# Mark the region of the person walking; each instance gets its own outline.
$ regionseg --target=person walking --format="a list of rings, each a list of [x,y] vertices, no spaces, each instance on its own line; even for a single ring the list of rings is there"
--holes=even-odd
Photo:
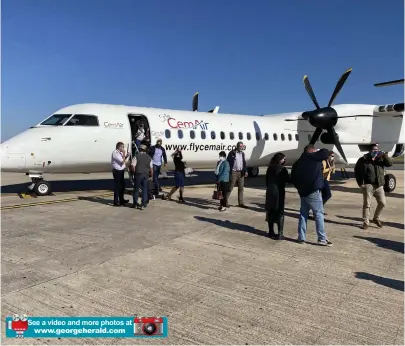
[[[307,222],[310,210],[312,210],[315,220],[316,230],[318,238],[318,244],[324,246],[332,246],[332,244],[327,238],[324,226],[324,213],[322,196],[321,191],[324,184],[324,180],[322,172],[322,161],[326,160],[330,155],[330,151],[326,149],[317,150],[311,145],[307,145],[304,149],[303,153],[300,157],[294,164],[291,171],[291,181],[297,189],[301,199],[300,215],[298,227],[298,242],[303,245],[306,240]]]
[[[174,171],[175,181],[175,185],[170,192],[166,197],[164,195],[163,199],[170,200],[172,200],[172,196],[179,188],[180,197],[178,202],[185,203],[184,196],[184,190],[185,168],[185,163],[181,160],[183,160],[182,152],[181,151],[177,149],[172,155],[175,167],[175,173]]]
[[[133,193],[133,208],[137,208],[141,210],[147,207],[148,201],[148,180],[150,175],[153,179],[153,171],[152,160],[150,156],[146,152],[147,148],[145,144],[141,144],[139,148],[139,153],[135,156],[136,164],[135,162],[134,177],[135,183]],[[141,188],[142,192],[142,204],[138,204],[139,189]]]
[[[331,175],[335,173],[334,154],[335,153],[331,152],[327,160],[322,161],[323,167],[324,187],[323,185],[322,194],[323,204],[325,205],[328,200],[332,197],[332,195],[329,182],[331,177]]]
[[[371,202],[372,197],[375,197],[377,202],[377,207],[372,221],[380,228],[383,226],[380,217],[382,211],[386,205],[386,201],[384,189],[383,187],[385,183],[385,167],[391,167],[393,163],[392,159],[384,152],[380,151],[377,144],[371,146],[369,153],[358,159],[354,171],[356,180],[358,185],[361,189],[363,194],[363,229],[367,229],[369,225]]]
[[[222,199],[220,201],[219,211],[225,211],[228,204],[229,181],[230,175],[230,167],[229,163],[226,159],[226,154],[224,150],[219,153],[219,160],[217,163],[215,174],[216,178],[216,182],[218,186],[218,191],[220,191],[222,195]]]
[[[125,153],[124,145],[121,141],[116,144],[116,148],[113,152],[111,158],[112,172],[114,180],[114,206],[117,207],[129,202],[129,200],[124,199],[125,187],[125,170],[126,166],[125,162],[129,155]]]
[[[266,218],[269,230],[268,236],[273,239],[283,239],[284,219],[285,193],[285,186],[290,180],[289,174],[287,170],[284,166],[286,159],[284,153],[277,153],[272,158],[266,173],[266,201],[265,205],[266,213]],[[276,223],[278,227],[278,234],[276,235],[274,231],[274,224]]]
[[[149,151],[149,155],[152,159],[153,167],[153,180],[155,187],[155,191],[154,193],[157,197],[162,190],[160,187],[158,178],[160,174],[161,170],[162,162],[163,160],[165,168],[167,165],[167,159],[166,152],[162,145],[162,139],[158,139],[156,143],[156,145],[150,147]]]
[[[246,208],[244,201],[243,195],[244,189],[244,178],[248,176],[246,165],[245,155],[243,151],[243,142],[238,142],[235,149],[230,151],[228,155],[227,160],[230,166],[231,172],[229,191],[227,197],[228,202],[231,193],[236,183],[238,184],[238,205],[242,208]],[[229,204],[226,206],[229,207]]]

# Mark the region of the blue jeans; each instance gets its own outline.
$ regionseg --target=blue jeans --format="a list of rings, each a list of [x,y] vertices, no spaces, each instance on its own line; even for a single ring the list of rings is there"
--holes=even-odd
[[[325,179],[324,184],[324,186],[322,190],[322,195],[323,203],[325,206],[325,204],[332,196],[329,181]]]
[[[148,175],[147,173],[145,174],[136,174],[134,175],[135,181],[135,183],[133,191],[133,205],[137,205],[138,201],[139,191],[140,187],[142,190],[142,204],[145,208],[146,207],[148,202]]]
[[[158,178],[160,174],[161,166],[153,165],[153,175],[154,189],[154,193],[156,196],[160,194],[159,193],[160,188]]]
[[[320,191],[317,191],[305,197],[301,197],[301,202],[300,215],[298,227],[298,239],[306,241],[307,222],[310,210],[312,210],[315,220],[317,236],[318,236],[318,241],[326,240],[327,239],[324,227],[324,212],[322,196]]]

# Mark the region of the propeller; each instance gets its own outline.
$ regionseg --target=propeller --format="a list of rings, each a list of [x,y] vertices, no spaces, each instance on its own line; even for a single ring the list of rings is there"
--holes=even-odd
[[[309,143],[309,144],[314,145],[321,135],[324,129],[326,130],[327,142],[335,145],[343,159],[347,162],[347,160],[340,143],[338,135],[334,128],[337,123],[339,117],[335,109],[331,107],[333,103],[353,69],[350,68],[344,72],[337,83],[327,106],[322,108],[319,105],[307,75],[304,76],[303,80],[305,88],[316,108],[315,110],[303,112],[302,114],[302,118],[307,121],[316,128]]]

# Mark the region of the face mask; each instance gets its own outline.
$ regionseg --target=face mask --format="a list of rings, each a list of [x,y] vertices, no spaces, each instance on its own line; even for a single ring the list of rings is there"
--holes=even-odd
[[[378,152],[375,151],[371,151],[370,154],[372,158],[373,156],[373,158],[377,156]]]
[[[224,161],[226,159],[223,157],[219,157],[219,158],[220,161]]]
[[[279,163],[282,165],[285,165],[285,160],[283,160]]]
[[[159,142],[155,145],[159,147],[161,146],[161,143]]]
[[[330,157],[330,161],[334,161],[334,157]]]

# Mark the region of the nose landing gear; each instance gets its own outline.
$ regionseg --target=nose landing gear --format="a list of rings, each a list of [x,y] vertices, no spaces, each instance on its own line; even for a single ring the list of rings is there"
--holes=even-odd
[[[30,193],[34,193],[38,196],[46,196],[51,194],[52,192],[50,183],[44,180],[42,176],[43,175],[31,175],[30,173],[30,177],[33,183],[29,185],[28,189]]]

